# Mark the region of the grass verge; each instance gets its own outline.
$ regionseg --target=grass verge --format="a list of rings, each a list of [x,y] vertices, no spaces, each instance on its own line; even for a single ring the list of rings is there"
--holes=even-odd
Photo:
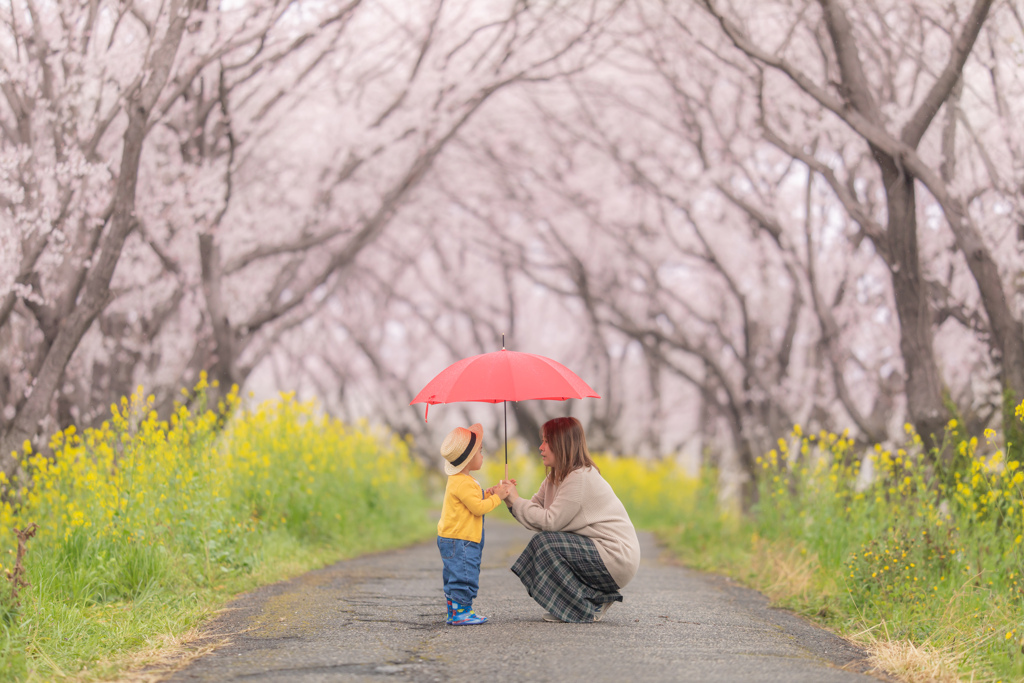
[[[79,434],[72,428],[52,438],[52,455],[35,454],[26,443],[21,480],[0,482],[0,548],[7,551],[1,569],[17,573],[15,530],[39,524],[21,565],[30,584],[14,599],[8,589],[0,600],[0,679],[15,681],[93,680],[113,678],[122,670],[161,662],[188,632],[237,593],[364,552],[403,545],[433,533],[423,470],[413,461],[404,442],[365,424],[352,426],[317,416],[314,407],[287,396],[251,410],[242,409],[234,392],[214,407],[207,406],[205,381],[183,399],[169,421],[160,421],[141,392],[112,407],[111,419],[100,428]]]
[[[877,667],[905,681],[1024,681],[1024,444],[999,444],[995,432],[986,432],[983,442],[963,434],[955,420],[949,423],[943,444],[929,453],[908,425],[906,444],[890,451],[880,446],[861,453],[845,434],[804,434],[799,426],[758,461],[757,486],[759,500],[746,515],[719,504],[716,472],[690,477],[670,459],[656,462],[598,456],[594,459],[623,502],[637,527],[655,531],[677,557],[694,568],[725,574],[767,595],[774,603],[808,617],[866,648]],[[535,457],[510,462],[510,470],[531,483],[520,491],[532,492],[544,474]],[[498,481],[498,469],[486,472],[487,481]]]
[[[868,649],[876,666],[907,681],[1024,681],[1024,606],[1021,585],[1024,496],[1020,446],[1001,449],[990,432],[987,445],[959,434],[953,421],[941,450],[956,454],[942,466],[909,429],[906,446],[889,451],[881,447],[855,454],[851,440],[835,434],[804,435],[799,427],[759,461],[759,501],[746,516],[722,509],[714,501],[712,476],[707,477],[689,515],[662,519],[652,527],[682,560],[695,568],[724,573],[764,593],[776,603],[813,619]]]

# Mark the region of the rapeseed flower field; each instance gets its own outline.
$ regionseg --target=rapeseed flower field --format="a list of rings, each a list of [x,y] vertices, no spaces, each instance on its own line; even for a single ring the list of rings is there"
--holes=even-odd
[[[186,391],[170,418],[162,421],[153,410],[153,399],[140,391],[112,406],[109,421],[80,433],[73,427],[54,435],[47,456],[24,444],[21,479],[0,481],[0,570],[13,571],[17,555],[14,530],[39,525],[23,562],[31,587],[22,589],[17,605],[7,590],[0,605],[0,678],[7,680],[52,680],[70,676],[87,679],[113,669],[122,654],[155,646],[160,636],[185,631],[228,594],[357,552],[404,544],[431,534],[423,469],[409,454],[408,443],[365,424],[349,425],[317,415],[315,406],[287,396],[246,410],[235,389],[215,406],[206,406],[206,377],[191,391]]]
[[[903,642],[928,649],[944,661],[948,680],[1024,681],[1024,516],[1024,448],[1022,444],[1000,444],[994,431],[988,429],[981,440],[965,433],[957,420],[950,420],[941,445],[929,452],[911,426],[905,424],[906,442],[890,449],[878,444],[864,451],[847,434],[805,433],[799,425],[758,461],[758,501],[746,517],[725,526],[716,521],[717,545],[703,558],[685,546],[693,535],[682,534],[673,540],[682,554],[700,566],[731,571],[785,605],[867,642]],[[889,662],[890,672],[902,665]]]
[[[800,612],[867,646],[878,658],[878,664],[908,680],[1024,681],[1024,444],[1002,443],[991,429],[979,438],[969,436],[955,419],[948,424],[942,445],[930,453],[910,425],[905,426],[905,442],[891,448],[858,444],[846,433],[807,433],[798,425],[757,460],[757,501],[744,513],[719,501],[719,475],[711,469],[693,477],[674,459],[650,460],[594,454],[594,460],[625,505],[637,527],[652,530],[690,566],[728,574],[764,592],[778,604]],[[519,480],[520,495],[532,495],[545,474],[538,455],[510,457],[509,474]],[[482,475],[491,484],[503,477],[503,463],[488,462]],[[1015,414],[1024,419],[1024,403]]]
[[[711,483],[689,475],[674,459],[648,460],[631,457],[618,457],[603,453],[591,453],[592,458],[604,477],[612,486],[622,501],[636,526],[645,529],[655,529],[675,525],[678,520],[691,518],[699,505],[707,505],[706,494],[714,488]],[[509,458],[509,477],[516,480],[519,495],[529,498],[537,491],[546,474],[538,454],[524,454],[515,443]],[[498,483],[505,476],[504,459],[494,456],[485,458],[484,466],[476,478],[486,487]],[[487,516],[513,520],[505,505],[501,505]],[[714,507],[716,494],[712,494],[710,506]]]
[[[410,456],[409,444],[367,424],[347,425],[317,414],[316,407],[287,396],[249,409],[232,390],[217,406],[207,406],[205,377],[163,421],[141,390],[111,407],[111,418],[99,428],[55,434],[45,455],[23,447],[22,479],[0,481],[0,570],[15,572],[18,528],[39,524],[23,563],[29,582],[16,603],[8,590],[0,600],[0,678],[31,681],[96,678],[118,669],[127,653],[157,648],[164,634],[185,632],[231,594],[355,553],[423,539],[433,534],[436,481]],[[727,573],[764,592],[779,604],[818,620],[877,652],[925,652],[941,665],[921,674],[921,665],[888,655],[880,664],[908,680],[1020,681],[1024,673],[1024,444],[1001,443],[995,431],[973,437],[954,419],[938,449],[929,452],[909,425],[901,445],[863,447],[844,433],[807,433],[798,425],[757,460],[756,502],[745,512],[719,502],[719,474],[711,468],[692,476],[673,457],[655,460],[594,454],[594,459],[639,528],[650,529],[691,566]],[[508,465],[522,495],[532,495],[545,475],[539,458],[514,447]],[[479,478],[487,487],[504,477],[504,462],[490,455]],[[508,515],[502,505],[492,515]]]

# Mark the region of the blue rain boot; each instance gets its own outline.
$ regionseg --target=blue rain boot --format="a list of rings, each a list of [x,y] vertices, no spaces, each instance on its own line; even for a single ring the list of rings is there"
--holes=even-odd
[[[482,624],[487,622],[487,618],[476,614],[471,604],[462,604],[452,601],[451,603],[453,615],[452,625],[473,625]]]
[[[450,625],[453,623],[454,617],[453,603],[450,597],[446,595],[447,611],[447,615],[446,624]]]

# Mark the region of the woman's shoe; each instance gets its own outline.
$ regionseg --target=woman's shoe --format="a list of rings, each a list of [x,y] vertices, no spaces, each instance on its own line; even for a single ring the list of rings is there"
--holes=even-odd
[[[549,612],[547,612],[543,615],[542,619],[547,622],[553,622],[562,623],[562,620],[558,618]]]
[[[597,622],[601,620],[605,614],[610,608],[614,604],[613,600],[608,602],[602,603],[594,617],[594,621]]]
[[[452,618],[451,625],[476,625],[485,623],[489,620],[481,615],[477,615],[470,604],[461,604],[451,600]]]

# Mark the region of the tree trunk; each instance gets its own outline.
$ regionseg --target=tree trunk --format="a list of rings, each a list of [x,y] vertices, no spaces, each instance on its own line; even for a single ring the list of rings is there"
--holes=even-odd
[[[21,444],[35,436],[39,423],[50,413],[52,397],[63,379],[66,366],[85,333],[110,300],[109,285],[123,245],[132,227],[139,160],[146,129],[147,109],[134,101],[130,108],[128,127],[124,137],[124,148],[115,203],[116,209],[97,262],[89,274],[82,299],[69,316],[61,320],[56,336],[46,355],[27,400],[22,406],[8,431],[0,441],[2,469],[9,477],[20,464],[14,456]]]
[[[906,396],[910,420],[928,448],[935,445],[941,438],[948,414],[942,400],[942,384],[933,349],[932,317],[926,287],[921,273],[917,237],[915,189],[913,177],[906,175],[893,159],[878,150],[873,149],[881,171],[886,190],[888,224],[886,232],[891,260],[891,274],[900,333],[900,348],[906,375]]]
[[[528,448],[531,452],[535,452],[539,449],[541,441],[540,434],[541,424],[527,407],[513,400],[510,404],[517,426],[517,430],[520,437],[525,441]]]
[[[869,142],[874,157],[881,171],[886,194],[887,212],[887,238],[895,302],[900,325],[900,348],[906,372],[906,397],[911,422],[929,448],[941,435],[947,415],[942,400],[942,385],[933,347],[932,317],[925,285],[920,269],[916,219],[915,178],[905,170],[899,159]],[[883,126],[883,117],[863,68],[853,30],[843,8],[834,0],[819,0],[835,50],[840,72],[843,97],[852,109],[877,126]],[[917,111],[904,132],[907,146],[916,147],[928,124],[954,85],[956,77],[944,73],[943,78],[952,79],[945,90],[937,83]],[[972,38],[963,56],[964,60],[973,42]]]
[[[222,263],[219,247],[213,235],[206,233],[199,235],[199,249],[201,265],[202,288],[211,320],[214,342],[211,376],[218,384],[218,390],[212,392],[215,399],[225,394],[238,382],[234,368],[235,364],[234,332],[225,310],[222,292]]]

